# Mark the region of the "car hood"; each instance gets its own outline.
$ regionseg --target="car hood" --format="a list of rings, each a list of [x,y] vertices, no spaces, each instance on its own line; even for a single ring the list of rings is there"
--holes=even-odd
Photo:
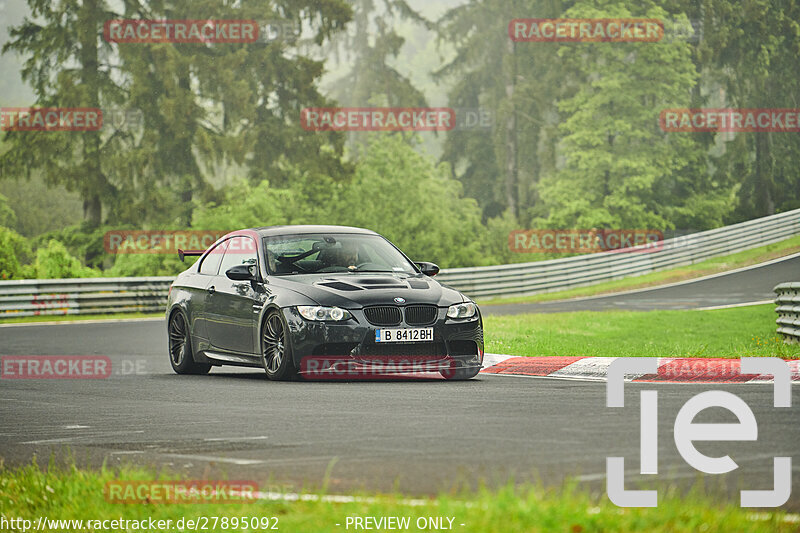
[[[396,304],[394,298],[403,298],[406,304],[431,304],[439,306],[447,306],[464,301],[463,295],[457,291],[441,284],[427,276],[420,274],[412,275],[396,273],[337,273],[335,274],[297,274],[289,276],[274,276],[269,279],[270,285],[281,287],[306,295],[320,305],[333,306],[352,309],[371,305]]]

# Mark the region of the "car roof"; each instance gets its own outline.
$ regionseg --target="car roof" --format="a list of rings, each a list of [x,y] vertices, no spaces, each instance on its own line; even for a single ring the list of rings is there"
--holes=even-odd
[[[357,234],[378,235],[374,231],[362,228],[346,226],[328,225],[281,225],[277,226],[268,226],[256,228],[251,228],[261,236],[292,235],[326,233],[342,233]]]

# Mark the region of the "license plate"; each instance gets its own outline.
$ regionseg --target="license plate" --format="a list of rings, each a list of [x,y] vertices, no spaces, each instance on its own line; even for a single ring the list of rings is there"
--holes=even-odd
[[[375,343],[381,343],[404,342],[433,342],[433,328],[396,328],[394,329],[377,329],[375,332]]]

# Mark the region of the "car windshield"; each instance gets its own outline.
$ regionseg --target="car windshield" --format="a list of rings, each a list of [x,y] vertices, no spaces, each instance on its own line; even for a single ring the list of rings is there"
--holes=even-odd
[[[383,238],[377,235],[359,234],[303,234],[264,237],[264,241],[267,257],[267,267],[271,275],[284,275],[314,273],[360,272],[378,272],[416,274],[414,267],[396,248]]]

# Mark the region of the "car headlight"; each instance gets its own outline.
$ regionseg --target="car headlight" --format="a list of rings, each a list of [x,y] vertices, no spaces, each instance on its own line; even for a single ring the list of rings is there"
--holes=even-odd
[[[477,306],[472,302],[465,302],[449,306],[447,313],[448,318],[469,318],[475,316],[477,310]]]
[[[341,321],[349,319],[351,315],[348,311],[337,307],[311,306],[297,306],[298,311],[305,319],[313,321]]]

